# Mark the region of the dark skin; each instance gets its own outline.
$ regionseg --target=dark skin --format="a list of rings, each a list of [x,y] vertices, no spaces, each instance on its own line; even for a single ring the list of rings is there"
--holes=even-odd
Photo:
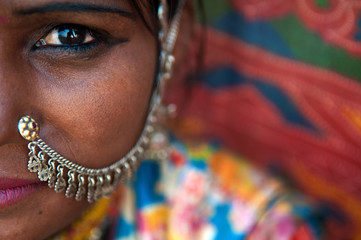
[[[0,1],[0,178],[38,179],[36,175],[27,171],[27,142],[17,132],[17,123],[21,117],[28,114],[40,124],[40,137],[65,157],[81,165],[93,168],[104,167],[118,160],[128,152],[137,140],[144,124],[156,69],[157,49],[156,35],[150,32],[127,1],[74,0],[70,3],[100,5],[102,9],[111,9],[115,11],[51,10],[49,3],[65,3],[70,1],[59,0],[55,1],[45,0]],[[77,202],[53,191],[45,185],[21,201],[4,208],[0,208],[0,239],[44,239],[64,228],[80,216],[82,212],[90,206],[86,201]],[[56,28],[67,24],[67,31],[80,31],[85,37],[77,49],[72,45],[65,48],[59,38],[59,34],[64,28]],[[40,11],[44,6],[48,6],[47,11]],[[43,45],[39,44],[40,39],[44,40]]]

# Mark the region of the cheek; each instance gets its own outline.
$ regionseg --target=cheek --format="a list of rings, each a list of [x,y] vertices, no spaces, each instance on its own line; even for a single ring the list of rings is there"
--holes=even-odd
[[[146,116],[155,74],[156,51],[155,44],[146,46],[134,43],[127,46],[114,49],[95,64],[96,67],[86,68],[80,71],[73,69],[48,71],[47,79],[50,75],[53,80],[45,79],[39,81],[44,84],[39,89],[37,97],[37,104],[41,117],[41,129],[40,136],[54,149],[67,158],[88,167],[102,167],[116,161],[126,154],[135,143],[143,127]]]

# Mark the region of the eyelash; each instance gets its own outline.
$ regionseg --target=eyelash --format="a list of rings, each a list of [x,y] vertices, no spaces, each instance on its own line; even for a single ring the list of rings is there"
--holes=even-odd
[[[40,39],[33,45],[32,50],[33,51],[41,50],[62,51],[69,53],[80,53],[84,54],[90,52],[96,48],[97,46],[106,41],[106,36],[88,27],[82,25],[70,24],[60,24],[54,27],[53,27]],[[41,44],[41,41],[43,41],[55,30],[59,30],[60,28],[67,29],[75,29],[80,30],[80,29],[87,32],[87,34],[91,34],[91,35],[95,40],[91,42],[82,44],[64,45],[45,44],[45,45]]]

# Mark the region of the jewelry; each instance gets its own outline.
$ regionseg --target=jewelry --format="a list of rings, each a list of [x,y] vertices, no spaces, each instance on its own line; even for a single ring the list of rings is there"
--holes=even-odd
[[[166,106],[162,105],[158,107],[157,112],[156,118],[158,123],[154,127],[154,131],[150,135],[149,140],[149,145],[145,151],[144,156],[145,159],[153,160],[157,160],[163,162],[169,159],[169,153],[171,152],[172,148],[169,142],[168,135],[167,131],[164,129],[163,125],[168,118],[174,116],[177,107],[173,104]]]
[[[66,159],[46,144],[37,134],[39,127],[33,128],[38,125],[29,115],[21,118],[18,125],[19,131],[22,136],[28,140],[31,135],[31,141],[28,145],[29,151],[28,171],[37,173],[40,180],[48,182],[48,186],[58,192],[65,191],[65,196],[70,198],[74,196],[76,200],[80,200],[86,197],[90,203],[97,200],[103,196],[107,196],[111,195],[125,177],[130,177],[137,166],[145,149],[149,143],[149,137],[153,130],[154,119],[152,111],[144,129],[139,139],[133,148],[123,158],[109,166],[97,169],[87,168],[70,161]]]
[[[157,86],[153,92],[149,108],[149,112],[142,132],[138,140],[131,150],[122,158],[109,166],[102,168],[88,168],[77,164],[65,158],[45,143],[39,136],[40,128],[34,119],[29,116],[25,116],[20,119],[18,125],[19,132],[23,138],[29,141],[28,147],[29,151],[28,170],[38,174],[38,177],[41,181],[48,182],[48,186],[58,192],[65,192],[65,196],[69,198],[72,197],[79,201],[85,198],[90,202],[94,202],[104,196],[110,196],[123,180],[131,177],[140,163],[146,150],[150,144],[159,116],[159,112],[162,107],[161,101],[164,89],[164,82],[170,77],[174,58],[172,54],[174,46],[178,33],[179,26],[184,0],[179,1],[178,9],[168,30],[168,26],[167,15],[168,13],[166,0],[161,0],[158,12],[158,17],[161,25],[161,29],[159,33],[159,40],[161,44],[160,61],[160,69],[156,80]]]

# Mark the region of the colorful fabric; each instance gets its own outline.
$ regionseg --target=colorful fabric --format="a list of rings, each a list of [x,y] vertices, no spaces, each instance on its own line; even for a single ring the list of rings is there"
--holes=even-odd
[[[195,57],[191,58],[187,67],[174,85],[168,99],[180,106],[182,119],[177,122],[175,128],[178,132],[196,137],[203,137],[219,139],[229,147],[247,157],[251,163],[290,180],[293,186],[314,197],[328,214],[325,220],[327,224],[328,239],[361,239],[361,233],[361,74],[361,2],[352,0],[240,0],[220,1],[204,1],[210,17],[206,33],[201,28],[193,50],[197,48],[201,38],[204,49],[204,63],[200,74],[196,72],[198,65]]]
[[[104,198],[100,199],[97,203],[84,213],[78,220],[73,223],[68,227],[54,236],[47,239],[50,240],[97,240],[106,238],[112,234],[112,223],[118,219],[118,209],[122,202],[123,189],[121,186],[112,196],[111,198]]]
[[[120,217],[116,226],[115,239],[120,240],[185,240],[206,240],[275,239],[279,240],[318,239],[322,236],[321,227],[318,221],[320,214],[313,211],[310,205],[300,196],[287,191],[281,182],[253,168],[243,159],[214,145],[198,144],[185,145],[173,139],[173,144],[170,161],[159,162],[148,160],[143,162],[138,171],[135,181],[128,185],[122,207],[119,211]]]
[[[253,222],[252,233],[255,239],[268,239],[261,234],[276,233],[275,229],[285,229],[283,235],[294,240],[305,240],[317,238],[340,240],[361,239],[361,83],[361,3],[354,0],[205,0],[209,26],[199,29],[193,45],[188,63],[172,87],[167,100],[178,105],[180,116],[172,125],[178,135],[197,138],[217,139],[233,150],[246,157],[247,161],[227,153],[218,161],[189,157],[195,151],[181,150],[172,157],[173,161],[164,167],[172,174],[168,185],[176,188],[164,188],[167,184],[159,184],[164,178],[161,167],[155,162],[144,162],[138,173],[138,178],[134,186],[128,185],[125,201],[127,207],[118,211],[121,216],[118,222],[116,237],[120,239],[134,239],[137,231],[145,239],[167,236],[177,238],[181,234],[197,233],[224,239],[243,239],[246,231]],[[276,176],[291,189],[298,189],[313,198],[313,207],[285,192],[283,186],[274,187],[274,194],[286,196],[269,208],[254,208],[255,201],[248,197],[253,190],[260,196],[264,195],[266,184],[254,185],[254,178],[248,181],[241,169],[234,177],[234,164],[226,164],[237,162],[251,173],[257,173],[250,164]],[[206,195],[202,190],[202,179],[207,178],[217,176],[218,185],[214,183]],[[196,55],[199,44],[204,48],[204,64],[198,64]],[[169,196],[171,189],[179,191],[177,199]],[[194,207],[196,203],[205,202],[206,209]],[[217,155],[220,150],[211,146],[212,156]],[[231,220],[238,216],[248,216],[237,222]],[[188,194],[192,200],[185,199],[179,192]],[[224,161],[224,168],[216,164]],[[278,235],[273,239],[284,239]],[[172,229],[179,225],[179,230]]]

